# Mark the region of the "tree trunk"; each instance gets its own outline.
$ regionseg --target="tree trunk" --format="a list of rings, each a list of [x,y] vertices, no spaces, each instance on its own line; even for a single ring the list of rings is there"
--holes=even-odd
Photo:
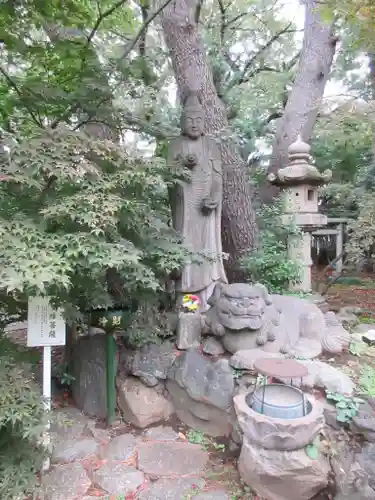
[[[179,94],[181,98],[189,91],[198,91],[204,108],[206,123],[206,133],[214,135],[224,134],[228,126],[226,110],[219,98],[214,85],[212,73],[198,31],[198,25],[195,18],[195,9],[196,3],[192,0],[173,0],[163,11],[161,15],[165,41],[169,51],[177,83]],[[229,260],[225,262],[229,281],[238,281],[242,279],[243,275],[238,266],[238,259],[246,251],[252,249],[256,241],[256,224],[251,202],[251,190],[246,165],[233,141],[223,140],[220,145],[223,167],[223,198],[222,231],[223,251],[229,254]]]
[[[371,91],[372,90],[371,95],[373,103],[374,105],[375,103],[375,53],[372,53],[368,54],[370,60],[369,64],[370,76]],[[375,169],[375,123],[373,119],[372,132],[372,164],[374,171]]]
[[[297,74],[286,104],[283,115],[278,122],[274,140],[271,159],[268,171],[274,173],[287,165],[289,145],[294,142],[299,134],[305,142],[310,142],[313,129],[322,101],[326,84],[328,79],[335,51],[337,39],[333,34],[333,25],[324,23],[320,17],[318,0],[304,0],[306,6],[303,44]],[[262,200],[269,203],[278,191],[275,187],[270,186],[262,190]]]

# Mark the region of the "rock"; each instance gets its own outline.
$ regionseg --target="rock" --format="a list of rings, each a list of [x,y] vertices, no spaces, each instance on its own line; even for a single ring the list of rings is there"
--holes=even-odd
[[[144,432],[144,436],[148,439],[155,441],[176,441],[180,438],[179,437],[178,433],[176,432],[171,428],[169,427],[160,426],[156,427],[150,428]]]
[[[309,374],[303,378],[303,385],[309,388],[317,387],[328,391],[350,396],[354,393],[355,385],[348,375],[345,374],[338,369],[324,362],[315,360],[299,360],[297,361],[308,368]],[[293,381],[294,385],[300,386],[300,380],[296,378],[296,381]],[[285,383],[289,383],[288,380],[284,380]]]
[[[172,404],[163,396],[158,394],[154,388],[147,387],[138,379],[129,377],[123,381],[118,380],[118,404],[123,414],[124,420],[140,428],[144,428],[158,422],[167,420],[173,415],[174,411]]]
[[[184,475],[198,475],[202,473],[208,461],[209,457],[208,453],[198,445],[186,443],[170,442],[151,442],[141,444],[138,449],[138,468],[148,475],[162,477],[170,477]]]
[[[235,379],[235,383],[236,381],[236,386],[234,395],[236,395],[242,392],[248,394],[253,392],[255,388],[257,379],[256,376],[249,375],[245,375],[245,374]]]
[[[233,440],[231,439],[230,438],[228,448],[229,452],[233,453],[236,452],[240,452],[240,445]]]
[[[369,329],[362,337],[363,341],[372,346],[375,345],[375,329]]]
[[[374,410],[368,401],[364,401],[359,407],[358,411],[355,417],[353,417],[350,423],[350,428],[354,434],[359,434],[363,436],[366,441],[375,442],[375,414]]]
[[[173,479],[160,479],[156,482],[152,484],[147,488],[141,491],[138,496],[138,500],[180,500],[184,499],[194,491],[204,486],[204,481],[202,478],[194,477],[190,478],[182,477],[178,477]]]
[[[321,295],[317,293],[313,293],[315,294],[307,295],[306,300],[314,304],[325,314],[330,311],[329,310],[329,305],[324,296]]]
[[[326,329],[326,333],[322,339],[322,345],[323,351],[334,354],[338,354],[348,349],[350,342],[350,335],[348,331],[342,326],[342,324],[336,316],[334,312],[329,312],[325,314]]]
[[[358,308],[346,307],[342,307],[337,315],[338,319],[343,323],[345,323],[351,326],[355,326],[358,322],[358,319],[356,315],[360,310],[358,312]]]
[[[51,435],[53,441],[65,440],[73,439],[81,437],[85,429],[92,421],[85,416],[77,409],[73,407],[69,407],[55,412],[56,419],[51,423]]]
[[[94,496],[96,497],[90,496],[85,496],[80,498],[79,500],[111,500],[111,497],[108,495],[105,495],[101,496]]]
[[[351,425],[351,429],[353,433],[361,434],[367,441],[371,442],[375,442],[375,420],[374,416],[369,416],[365,418],[360,417],[356,416],[352,420]]]
[[[335,475],[336,489],[336,493],[334,500],[375,500],[375,491],[370,487],[368,475],[366,473],[361,467],[358,462],[351,463],[349,467],[348,466],[340,467],[340,465],[337,461],[331,460],[333,471]]]
[[[119,343],[117,347],[118,347],[118,353],[119,357],[118,370],[117,375],[121,377],[121,378],[125,378],[130,375],[133,375],[132,371],[133,369],[133,363],[134,359],[138,352],[137,350],[131,349],[127,347],[122,343]]]
[[[168,377],[166,386],[171,400],[175,408],[177,416],[187,425],[195,429],[215,437],[230,435],[234,416],[232,402],[234,391],[234,382],[233,375],[227,360],[219,360],[214,363],[194,351],[187,351],[178,357],[168,373]]]
[[[124,461],[129,459],[135,453],[135,449],[139,441],[136,437],[130,434],[124,434],[113,438],[101,451],[100,456],[102,459],[106,459],[114,461]]]
[[[288,451],[266,450],[253,445],[245,438],[238,463],[238,467],[242,480],[254,490],[256,494],[269,500],[309,500],[316,494],[327,486],[329,467],[322,455],[316,460],[311,460],[307,455],[304,449],[295,451]]]
[[[144,481],[144,474],[140,471],[132,467],[129,467],[121,463],[113,464],[115,463],[108,462],[93,474],[93,482],[97,484],[101,488],[112,495],[120,494],[125,497],[127,494],[134,493]]]
[[[52,462],[71,462],[75,460],[81,460],[89,457],[90,456],[95,455],[99,445],[94,439],[90,438],[85,438],[78,440],[75,438],[71,438],[71,439],[59,441],[54,447],[52,457]]]
[[[366,443],[361,447],[361,451],[357,454],[355,458],[358,463],[363,469],[369,478],[369,484],[371,488],[375,490],[375,443]]]
[[[336,430],[340,430],[341,428],[341,424],[337,420],[336,415],[337,417],[337,412],[335,408],[333,406],[330,410],[330,408],[325,408],[324,411],[324,416],[326,424]]]
[[[354,331],[355,333],[362,334],[366,333],[370,330],[373,330],[375,326],[375,324],[373,323],[360,323],[355,327]]]
[[[286,357],[280,353],[273,353],[262,351],[258,349],[245,349],[237,351],[230,359],[229,362],[232,367],[236,369],[254,371],[254,363],[260,359],[269,358],[282,359]]]
[[[73,371],[72,392],[74,401],[77,407],[85,413],[93,417],[104,419],[107,414],[106,397],[107,399],[106,380],[106,335],[96,335],[80,338],[73,348]]]
[[[240,426],[239,425],[238,420],[235,420],[232,431],[231,436],[231,440],[238,445],[242,445],[243,439],[243,433]]]
[[[95,421],[90,421],[87,426],[89,430],[92,435],[97,441],[101,443],[105,443],[109,442],[110,438],[110,433],[109,429],[105,429],[98,427]]]
[[[47,500],[75,500],[86,493],[91,484],[91,482],[83,466],[79,463],[70,463],[72,464],[60,465],[55,467],[45,475],[43,475],[42,484],[42,489],[44,493],[43,497]]]
[[[153,344],[148,344],[144,346],[135,353],[132,362],[130,371],[134,376],[139,377],[144,384],[150,387],[156,386],[160,380],[165,380],[167,377],[167,371],[174,361],[177,355],[177,353],[170,342],[165,342],[161,345]]]
[[[206,337],[202,343],[202,349],[205,354],[213,355],[214,356],[218,356],[224,353],[226,351],[225,350],[221,343],[214,337]]]
[[[178,349],[185,350],[191,348],[196,347],[200,344],[201,336],[201,318],[200,313],[190,313],[180,312],[178,317],[177,330],[177,337],[176,344]]]
[[[213,490],[206,492],[202,492],[197,495],[192,497],[192,500],[230,500],[230,498],[227,493],[223,490]]]

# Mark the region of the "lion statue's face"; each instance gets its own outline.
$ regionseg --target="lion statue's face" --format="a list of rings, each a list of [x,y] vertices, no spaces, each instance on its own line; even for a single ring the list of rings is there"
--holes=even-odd
[[[221,285],[220,290],[216,292],[215,304],[219,322],[225,327],[232,330],[240,330],[244,329],[257,330],[263,326],[265,320],[264,313],[267,305],[271,303],[266,289],[262,285],[240,284],[231,284],[229,285]]]

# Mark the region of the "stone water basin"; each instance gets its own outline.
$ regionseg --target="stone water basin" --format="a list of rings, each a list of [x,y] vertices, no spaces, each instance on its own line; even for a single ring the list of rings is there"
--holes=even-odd
[[[248,394],[246,398],[246,402],[253,411],[264,415],[268,417],[282,419],[291,419],[300,418],[308,414],[311,410],[311,406],[305,398],[303,392],[299,389],[295,387],[282,384],[267,384],[263,386],[258,386],[252,394]]]
[[[249,405],[252,394],[241,393],[234,398],[234,404],[239,426],[243,434],[247,437],[249,441],[265,449],[272,450],[288,451],[300,449],[311,443],[324,427],[324,418],[322,405],[315,404],[309,396],[305,394],[306,407],[307,409],[306,415],[294,418],[279,418],[271,417],[256,411]]]

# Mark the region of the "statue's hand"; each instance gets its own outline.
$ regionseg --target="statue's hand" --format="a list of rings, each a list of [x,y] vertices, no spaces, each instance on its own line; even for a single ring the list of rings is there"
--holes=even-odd
[[[193,154],[189,155],[187,155],[183,160],[183,162],[184,166],[185,166],[191,170],[197,165],[197,156]]]
[[[211,198],[204,198],[202,201],[201,207],[202,211],[204,214],[208,214],[210,213],[217,208],[219,203],[215,200]]]

